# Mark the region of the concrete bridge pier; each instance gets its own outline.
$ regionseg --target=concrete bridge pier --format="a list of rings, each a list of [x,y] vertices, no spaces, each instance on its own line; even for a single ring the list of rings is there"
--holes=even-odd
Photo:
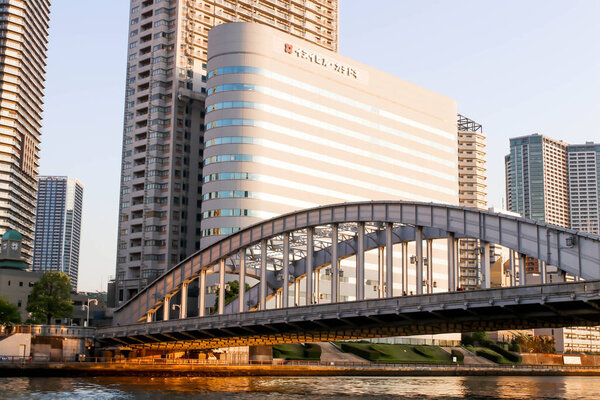
[[[417,226],[415,230],[415,236],[416,252],[415,259],[416,277],[415,281],[416,287],[416,295],[423,295],[423,227]]]
[[[356,300],[364,300],[364,285],[365,281],[364,270],[364,239],[365,241],[364,232],[365,225],[361,221],[358,225],[358,233],[357,238],[358,240],[356,256]]]

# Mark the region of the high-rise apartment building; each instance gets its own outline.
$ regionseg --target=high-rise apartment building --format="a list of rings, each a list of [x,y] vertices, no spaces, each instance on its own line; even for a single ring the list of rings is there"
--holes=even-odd
[[[519,213],[524,217],[564,227],[569,227],[569,194],[567,170],[567,143],[555,140],[538,134],[510,139],[510,154],[505,157],[506,177],[506,188],[507,208],[511,211]]]
[[[115,283],[116,302],[126,301],[156,276],[200,247],[201,231],[202,174],[205,88],[207,55],[208,32],[213,26],[234,21],[248,21],[264,24],[311,42],[324,49],[337,50],[338,0],[131,0],[124,124],[117,261]]]
[[[0,192],[0,234],[13,229],[18,230],[23,236],[22,249],[25,260],[31,263],[34,231],[35,208],[41,124],[50,4],[50,0],[11,0],[0,2],[0,38],[0,116]]]
[[[37,271],[58,270],[69,275],[73,289],[77,291],[80,239],[81,231],[83,200],[83,185],[77,179],[64,176],[39,176],[38,191],[33,263],[32,270]]]
[[[571,228],[577,230],[596,234],[600,234],[600,144],[589,142],[582,145],[569,145],[567,155],[570,213]]]
[[[483,131],[482,125],[464,116],[459,114],[457,121],[458,134],[459,202],[460,206],[469,207],[484,210],[488,210],[487,197],[487,174],[486,137]],[[481,247],[477,239],[461,239],[460,243],[459,256],[460,287],[467,289],[477,288],[478,283],[478,268],[480,257],[479,251]]]
[[[589,142],[583,145],[573,145],[535,134],[516,138],[510,139],[510,154],[505,157],[506,169],[506,195],[509,209],[525,217],[556,225],[597,234],[599,229],[600,145]],[[536,330],[536,334],[553,335],[556,341],[558,351],[566,352],[577,351],[597,351],[600,346],[600,327],[567,327],[559,329],[546,329]],[[538,272],[537,260],[527,259],[527,272]]]

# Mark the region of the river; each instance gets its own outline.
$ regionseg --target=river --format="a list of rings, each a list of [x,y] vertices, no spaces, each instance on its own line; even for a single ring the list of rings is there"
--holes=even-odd
[[[519,400],[523,399],[600,399],[600,378],[596,377],[275,377],[193,378],[104,377],[100,378],[0,378],[0,399],[99,399],[165,399],[172,400],[187,399],[218,400],[222,399],[263,400],[280,400],[309,399],[313,400],[344,399],[511,399]]]

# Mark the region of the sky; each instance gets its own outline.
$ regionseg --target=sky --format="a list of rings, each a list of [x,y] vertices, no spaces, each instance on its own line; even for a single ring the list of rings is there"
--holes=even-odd
[[[508,151],[509,137],[539,133],[572,143],[600,142],[600,24],[596,23],[600,12],[600,0],[340,0],[340,53],[411,82],[455,99],[460,113],[482,124],[487,137],[489,200],[491,206],[502,207],[504,195],[504,156]],[[41,150],[40,173],[44,175],[65,175],[79,178],[84,184],[84,205],[79,272],[79,290],[92,291],[105,290],[109,276],[115,274],[120,167],[126,64],[129,0],[52,0],[46,90]]]

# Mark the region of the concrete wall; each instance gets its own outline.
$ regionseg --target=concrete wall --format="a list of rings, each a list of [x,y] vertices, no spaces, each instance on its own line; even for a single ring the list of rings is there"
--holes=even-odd
[[[19,357],[29,357],[31,349],[31,334],[21,333],[17,333],[6,337],[0,340],[0,356]]]

